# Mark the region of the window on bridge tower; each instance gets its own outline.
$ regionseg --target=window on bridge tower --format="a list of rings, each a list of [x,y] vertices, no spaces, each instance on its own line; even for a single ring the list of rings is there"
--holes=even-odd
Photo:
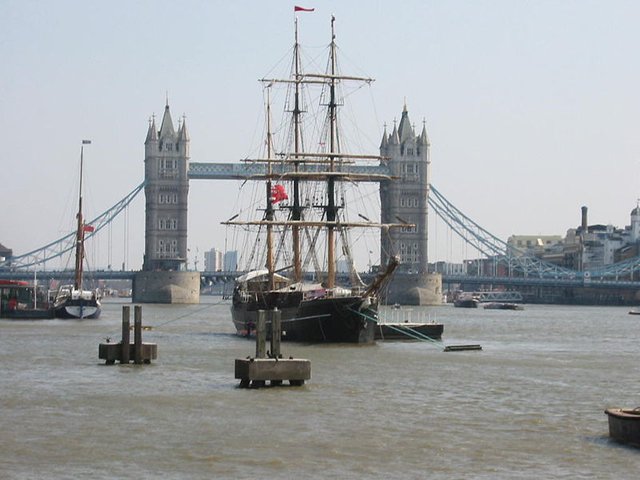
[[[157,258],[176,258],[178,254],[178,244],[177,240],[158,240],[157,248],[156,253]]]
[[[162,158],[159,163],[159,176],[162,178],[176,178],[178,175],[178,163],[177,159],[166,159]]]
[[[178,220],[174,218],[161,218],[159,219],[158,228],[161,230],[177,230]]]
[[[419,172],[418,165],[414,163],[407,163],[401,165],[401,180],[416,181],[418,180],[418,174]]]

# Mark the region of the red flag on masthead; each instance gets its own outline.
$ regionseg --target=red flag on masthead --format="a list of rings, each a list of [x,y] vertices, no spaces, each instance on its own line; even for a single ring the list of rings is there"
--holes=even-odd
[[[284,200],[288,200],[288,196],[285,189],[283,185],[275,184],[277,185],[272,186],[271,193],[271,200],[274,204]]]
[[[85,225],[87,224],[83,225],[83,230],[84,232],[88,232],[90,233],[95,231],[95,227],[91,225]]]
[[[294,6],[294,12],[302,11],[305,12],[312,12],[316,9],[314,8],[307,8],[298,6]]]

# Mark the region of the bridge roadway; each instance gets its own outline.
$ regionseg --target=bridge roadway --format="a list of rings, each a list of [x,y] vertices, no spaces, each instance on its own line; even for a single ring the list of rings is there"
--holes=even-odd
[[[587,279],[583,278],[566,279],[548,278],[530,276],[524,277],[504,277],[457,275],[442,275],[443,284],[463,284],[468,286],[497,285],[512,287],[530,287],[579,288],[640,290],[640,281]],[[123,271],[100,270],[87,273],[87,277],[97,280],[133,280],[137,271]],[[74,273],[71,269],[64,271],[37,271],[37,281],[48,281],[54,279],[64,282],[72,282]],[[245,272],[200,272],[203,283],[210,281],[228,281]],[[16,271],[12,272],[0,271],[0,279],[32,281],[34,277],[34,272]],[[369,283],[373,278],[375,274],[367,273],[359,273],[365,283]],[[349,274],[338,274],[339,280],[349,280]],[[411,275],[404,273],[397,273],[396,276]],[[307,275],[311,278],[311,274]]]

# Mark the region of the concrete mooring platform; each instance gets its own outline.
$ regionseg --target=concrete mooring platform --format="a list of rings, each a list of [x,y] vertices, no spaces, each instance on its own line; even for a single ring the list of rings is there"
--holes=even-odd
[[[311,362],[306,359],[283,358],[280,352],[281,336],[281,312],[275,309],[269,311],[259,310],[256,327],[256,356],[235,360],[235,378],[240,380],[239,386],[243,388],[254,387],[252,388],[264,387],[268,381],[271,386],[281,386],[285,380],[292,386],[301,386],[311,378]],[[267,321],[268,316],[271,322],[270,353],[266,353]]]
[[[309,360],[303,359],[255,358],[235,359],[235,378],[240,380],[240,387],[247,387],[251,386],[256,387],[265,386],[268,380],[272,386],[281,385],[284,381],[288,381],[291,386],[302,386],[311,376],[311,364]]]
[[[122,339],[120,343],[114,343],[108,342],[99,344],[99,358],[104,359],[106,364],[111,365],[117,361],[128,364],[132,361],[136,364],[150,364],[151,360],[157,358],[157,344],[153,343],[142,343],[142,306],[135,306],[134,311],[134,343],[130,343],[130,306],[123,306],[122,313]]]

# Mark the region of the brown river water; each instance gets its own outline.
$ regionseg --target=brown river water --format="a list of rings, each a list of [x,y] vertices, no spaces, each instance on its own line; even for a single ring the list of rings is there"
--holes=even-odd
[[[234,359],[255,354],[254,342],[234,336],[228,306],[216,297],[204,297],[200,306],[143,305],[143,323],[154,328],[143,333],[144,341],[158,343],[158,358],[150,365],[105,365],[98,357],[98,345],[108,337],[119,342],[122,301],[106,300],[100,320],[0,321],[0,479],[160,478],[165,479],[257,478],[540,479],[635,479],[640,468],[640,450],[611,442],[604,408],[615,406],[640,406],[640,316],[628,315],[628,308],[525,305],[524,311],[412,307],[403,307],[400,314],[416,319],[429,317],[445,324],[443,342],[380,342],[373,346],[283,344],[283,354],[311,360],[313,378],[302,387],[240,389],[234,377]],[[444,345],[481,344],[483,351],[443,352]],[[399,315],[397,310],[385,310],[383,316]]]

